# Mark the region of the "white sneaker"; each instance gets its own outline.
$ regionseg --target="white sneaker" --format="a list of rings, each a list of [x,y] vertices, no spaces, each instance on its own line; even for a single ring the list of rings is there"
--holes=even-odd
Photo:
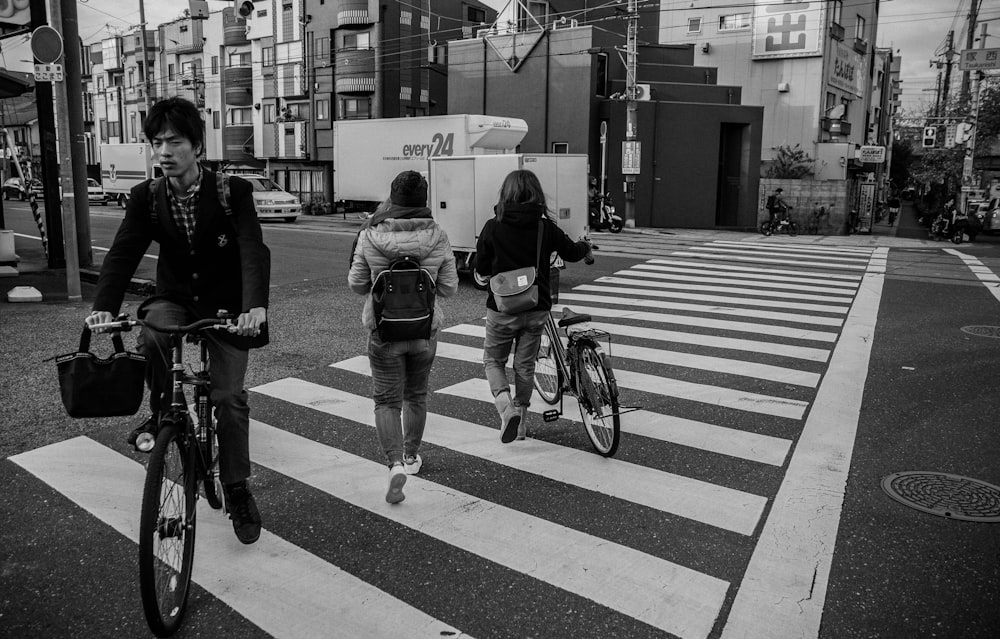
[[[422,457],[417,453],[414,457],[404,456],[404,470],[407,475],[416,475],[422,467]]]
[[[405,498],[402,490],[407,478],[406,473],[402,464],[394,464],[389,471],[389,484],[385,499],[387,503],[394,504],[402,502]]]

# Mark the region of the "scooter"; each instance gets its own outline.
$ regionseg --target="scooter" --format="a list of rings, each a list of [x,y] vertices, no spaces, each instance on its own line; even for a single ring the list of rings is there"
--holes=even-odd
[[[610,202],[610,194],[597,194],[591,197],[589,211],[589,223],[590,229],[595,231],[608,230],[612,233],[620,233],[624,226],[624,221],[620,216],[615,213],[615,208]]]

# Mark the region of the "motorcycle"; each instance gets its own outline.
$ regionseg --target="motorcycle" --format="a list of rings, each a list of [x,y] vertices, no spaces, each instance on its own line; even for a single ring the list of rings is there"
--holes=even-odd
[[[590,198],[589,217],[589,225],[591,230],[597,231],[608,230],[612,233],[620,233],[624,226],[624,221],[621,216],[617,215],[615,211],[615,207],[610,203],[610,194],[596,194]]]
[[[962,244],[968,225],[966,220],[960,219],[953,223],[947,218],[940,214],[930,225],[928,233],[929,239],[934,241],[945,240],[949,240],[955,244]]]

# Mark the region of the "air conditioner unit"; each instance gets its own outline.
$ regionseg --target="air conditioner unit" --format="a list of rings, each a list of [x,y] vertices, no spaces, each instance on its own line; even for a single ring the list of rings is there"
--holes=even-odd
[[[650,84],[635,84],[635,101],[651,101],[651,89]]]

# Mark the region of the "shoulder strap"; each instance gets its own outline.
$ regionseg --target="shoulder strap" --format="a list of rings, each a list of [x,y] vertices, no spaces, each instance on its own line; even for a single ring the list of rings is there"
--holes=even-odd
[[[540,219],[538,226],[538,235],[536,247],[536,260],[535,267],[538,268],[540,261],[541,252],[543,235],[544,229],[544,219]]]
[[[158,194],[160,191],[164,178],[161,176],[153,179],[149,181],[148,203],[149,213],[151,221],[154,226],[158,223]]]
[[[223,209],[225,215],[228,216],[232,215],[232,210],[229,203],[230,201],[230,186],[229,175],[225,173],[220,172],[216,174],[216,183],[218,198],[218,200]]]

